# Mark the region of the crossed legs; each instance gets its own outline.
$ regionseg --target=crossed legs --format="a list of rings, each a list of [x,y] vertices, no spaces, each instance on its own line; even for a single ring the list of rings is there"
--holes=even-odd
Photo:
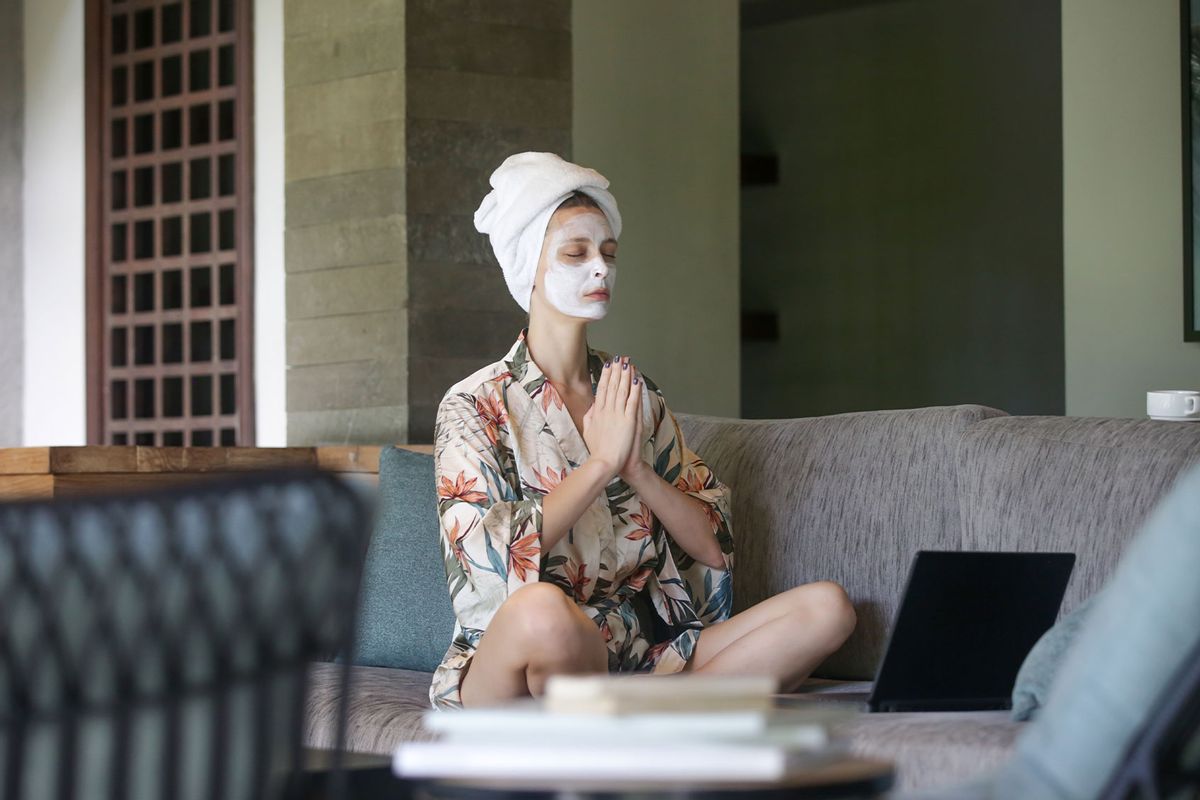
[[[599,628],[563,591],[553,584],[539,581],[513,592],[492,618],[462,679],[461,696],[464,707],[496,704],[521,696],[542,696],[546,678],[552,674],[607,673],[607,651]],[[840,584],[820,580],[790,589],[702,630],[694,653],[684,671],[708,674],[770,674],[779,681],[781,693],[793,690],[813,669],[848,638],[856,622],[853,607]]]
[[[743,611],[702,630],[692,657],[683,671],[707,674],[768,674],[779,680],[779,692],[791,692],[829,655],[839,648],[851,634],[857,621],[853,607],[844,589],[833,581],[818,581],[801,585],[766,599]]]
[[[528,695],[541,697],[546,678],[551,674],[607,672],[608,659],[606,646],[598,626],[556,585],[545,581],[522,586],[505,600],[490,621],[462,678],[460,693],[464,707],[493,704]]]

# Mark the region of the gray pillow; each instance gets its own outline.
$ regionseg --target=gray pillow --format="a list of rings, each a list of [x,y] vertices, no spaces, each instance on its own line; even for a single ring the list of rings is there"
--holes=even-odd
[[[449,595],[439,540],[440,532],[432,455],[390,446],[381,451],[377,513],[374,531],[364,565],[357,646],[353,664],[433,672],[452,641],[455,618]]]
[[[1038,708],[1044,705],[1051,684],[1066,653],[1086,620],[1088,611],[1098,595],[1094,594],[1044,633],[1027,655],[1018,672],[1013,689],[1011,718],[1021,722],[1035,717]]]

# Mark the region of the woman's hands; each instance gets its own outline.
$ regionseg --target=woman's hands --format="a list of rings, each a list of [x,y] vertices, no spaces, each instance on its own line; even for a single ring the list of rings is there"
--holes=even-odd
[[[607,363],[598,382],[593,404],[583,418],[583,437],[592,457],[603,461],[612,475],[627,476],[642,468],[640,446],[642,433],[641,400],[644,386],[636,369],[626,356]]]

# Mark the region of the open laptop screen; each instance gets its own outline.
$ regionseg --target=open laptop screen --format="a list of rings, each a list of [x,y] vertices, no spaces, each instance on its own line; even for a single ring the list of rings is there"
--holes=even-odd
[[[967,552],[921,550],[915,556],[905,590],[868,703],[870,710],[960,710],[1009,708],[1016,675],[1026,655],[1042,634],[1054,624],[1075,559],[1074,553]]]

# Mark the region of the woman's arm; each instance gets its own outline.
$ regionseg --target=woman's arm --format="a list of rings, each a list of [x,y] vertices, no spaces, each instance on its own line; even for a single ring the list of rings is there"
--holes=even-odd
[[[598,497],[615,474],[615,470],[596,457],[591,457],[577,468],[571,471],[549,492],[543,497],[542,547],[547,551],[563,538],[584,512]]]
[[[478,397],[470,393],[454,393],[442,398],[436,416],[434,464],[442,547],[452,599],[456,600],[463,588],[471,587],[475,596],[461,601],[491,614],[507,594],[525,584],[539,581],[542,554],[550,550],[582,516],[614,474],[604,461],[591,459],[551,486],[524,485],[518,474],[513,452],[500,442],[498,427],[508,422],[499,396]],[[467,624],[483,627],[479,619]],[[492,599],[479,606],[481,597]]]
[[[726,569],[726,563],[720,544],[713,534],[713,528],[706,503],[684,492],[658,475],[650,465],[643,461],[635,471],[625,477],[626,481],[659,519],[670,536],[694,559],[715,569]]]

